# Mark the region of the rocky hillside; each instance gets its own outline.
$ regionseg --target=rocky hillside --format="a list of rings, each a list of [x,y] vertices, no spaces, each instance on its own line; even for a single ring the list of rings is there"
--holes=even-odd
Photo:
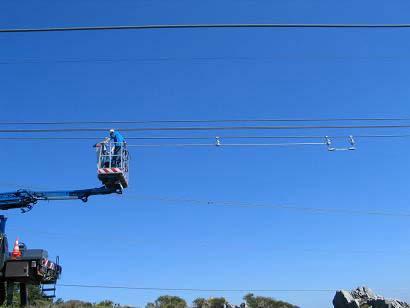
[[[366,287],[359,287],[351,292],[342,290],[337,291],[333,301],[334,308],[410,308],[410,304],[398,300],[392,299],[387,299],[381,296],[377,295],[370,289]]]

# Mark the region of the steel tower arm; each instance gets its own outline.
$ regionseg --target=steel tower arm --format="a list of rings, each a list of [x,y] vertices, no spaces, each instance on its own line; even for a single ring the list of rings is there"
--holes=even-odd
[[[104,186],[104,187],[95,188],[79,190],[63,191],[51,191],[39,192],[27,190],[19,190],[15,192],[4,193],[0,193],[0,210],[5,210],[17,208],[21,208],[23,212],[30,210],[38,201],[47,200],[74,200],[78,199],[84,201],[82,202],[87,202],[89,196],[98,195],[105,195],[115,193],[121,194],[122,190],[118,188],[114,189],[108,188]]]

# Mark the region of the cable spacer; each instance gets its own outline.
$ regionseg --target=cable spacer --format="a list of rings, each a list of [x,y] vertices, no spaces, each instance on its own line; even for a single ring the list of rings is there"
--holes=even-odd
[[[351,134],[349,137],[350,148],[349,146],[348,150],[356,150],[356,146],[355,145],[356,143],[354,138]]]
[[[332,142],[330,137],[329,136],[325,136],[325,143],[327,147],[328,151],[334,151],[337,149],[333,147],[332,146]]]
[[[354,137],[351,135],[348,136],[348,140],[349,146],[347,147],[333,147],[331,138],[329,136],[325,136],[325,143],[327,147],[328,151],[347,151],[356,150],[356,146],[355,145],[356,143]]]

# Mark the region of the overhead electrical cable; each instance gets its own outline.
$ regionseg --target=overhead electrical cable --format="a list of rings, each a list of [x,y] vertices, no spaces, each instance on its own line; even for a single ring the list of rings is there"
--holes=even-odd
[[[165,120],[130,120],[114,121],[110,120],[104,121],[36,121],[0,121],[0,125],[79,125],[108,124],[148,124],[165,123],[169,124],[178,123],[222,123],[259,122],[331,122],[362,121],[360,122],[369,121],[381,121],[385,122],[392,121],[410,121],[410,117],[395,117],[391,118],[387,117],[377,117],[367,118],[355,117],[353,118],[296,118],[292,119],[286,118],[277,118],[231,119],[213,119],[203,120],[199,119]]]
[[[375,60],[382,61],[407,60],[410,58],[405,55],[375,56],[358,56],[354,55],[350,56],[340,56],[336,55],[332,56],[318,55],[314,56],[308,55],[282,55],[278,54],[270,57],[257,56],[249,57],[235,57],[231,56],[209,57],[182,57],[178,58],[174,57],[140,58],[123,58],[119,57],[93,58],[61,58],[53,59],[33,58],[11,59],[0,59],[0,65],[12,65],[35,64],[53,63],[57,64],[88,63],[104,64],[119,63],[127,63],[134,62],[148,64],[154,64],[168,62],[181,62],[202,63],[218,62],[222,61],[226,62],[229,61],[237,63],[262,62],[271,62],[279,60],[319,60],[324,61],[328,60],[343,61],[356,61]]]
[[[146,200],[166,202],[177,203],[183,203],[191,205],[193,204],[198,205],[204,205],[214,207],[222,206],[252,208],[267,208],[288,210],[324,214],[338,214],[363,215],[393,217],[403,217],[407,218],[410,217],[410,212],[401,212],[366,210],[360,210],[340,208],[322,207],[311,207],[280,204],[255,203],[236,201],[227,201],[204,199],[181,198],[158,196],[134,194],[127,194],[128,197]],[[21,184],[5,182],[2,183],[8,186],[21,186]],[[42,189],[47,189],[47,187],[32,187],[28,184],[31,188]]]
[[[294,126],[217,126],[219,127],[211,126],[202,126],[180,127],[144,127],[130,128],[131,127],[116,128],[120,131],[126,132],[137,131],[196,131],[219,130],[292,130],[315,129],[385,129],[410,128],[410,124],[404,124],[402,125],[399,124],[395,125],[332,125]],[[84,128],[73,127],[67,128],[50,129],[46,128],[38,129],[0,129],[0,133],[53,133],[76,132],[105,132],[110,128]]]
[[[322,139],[327,136],[313,135],[280,135],[274,136],[266,135],[268,136],[258,135],[257,136],[249,135],[248,136],[242,135],[234,136],[236,135],[219,135],[219,138],[223,140],[224,139]],[[0,137],[0,140],[17,141],[41,141],[56,140],[67,141],[92,140],[97,141],[104,138],[103,136],[99,137],[54,137],[50,136],[44,137],[30,137],[10,136],[5,137]],[[131,136],[127,136],[127,140],[215,140],[216,136],[141,136],[135,137]],[[358,135],[354,135],[355,138],[387,138],[410,138],[410,134],[398,134],[364,135],[360,134]],[[331,135],[326,137],[334,139],[346,138],[349,136],[337,135]]]
[[[345,288],[313,288],[309,289],[303,288],[253,288],[210,288],[181,288],[159,287],[143,287],[120,285],[93,284],[87,284],[71,283],[59,284],[57,285],[62,287],[85,288],[108,289],[140,290],[145,291],[174,291],[201,292],[245,292],[249,293],[264,292],[299,292],[304,293],[315,292],[335,292],[341,289],[347,289]],[[409,291],[405,288],[401,289],[387,289],[390,291]]]
[[[21,33],[44,32],[61,32],[84,31],[99,31],[122,30],[159,30],[182,29],[210,29],[214,28],[221,29],[236,29],[267,28],[320,28],[329,29],[340,28],[373,29],[403,29],[410,28],[410,24],[405,23],[399,24],[394,24],[346,23],[331,24],[321,23],[243,23],[233,23],[229,24],[222,23],[218,24],[162,24],[140,25],[122,25],[100,26],[79,26],[57,27],[33,28],[6,28],[0,29],[0,33]]]
[[[143,287],[125,286],[103,285],[79,284],[58,284],[58,286],[63,287],[91,288],[108,289],[123,289],[128,290],[161,291],[185,291],[208,292],[334,292],[338,289],[218,289],[196,288],[174,288],[152,287]]]
[[[303,207],[291,205],[279,204],[253,203],[247,202],[229,201],[207,200],[163,197],[161,196],[147,196],[134,194],[134,195],[127,194],[129,195],[127,196],[141,199],[166,202],[181,203],[212,206],[215,207],[222,206],[233,207],[256,208],[268,208],[290,210],[315,213],[332,214],[364,215],[375,216],[398,217],[410,218],[410,212],[396,212],[384,211],[364,210],[360,210],[340,208],[334,208],[328,207],[324,208],[316,207]]]
[[[158,144],[130,144],[126,146],[131,147],[206,147],[210,146],[213,147],[217,146],[222,147],[261,147],[265,146],[268,147],[277,146],[281,147],[292,146],[296,146],[319,145],[325,145],[325,142],[300,142],[298,143],[235,143],[237,144],[231,143],[222,143],[218,144],[212,143],[186,143],[182,144],[178,143]]]
[[[171,197],[158,196],[134,194],[127,194],[128,198],[165,202],[178,203],[184,203],[190,205],[195,204],[195,205],[216,207],[221,206],[253,208],[267,208],[288,210],[324,214],[338,214],[363,215],[393,217],[410,217],[410,213],[402,212],[363,210],[354,210],[342,208],[320,207],[313,207],[279,204],[256,203],[236,201],[226,201],[206,199],[179,198]],[[2,183],[8,186],[21,186],[21,184],[5,182]],[[42,186],[43,187],[27,185],[33,189],[35,188],[45,190],[49,188]]]

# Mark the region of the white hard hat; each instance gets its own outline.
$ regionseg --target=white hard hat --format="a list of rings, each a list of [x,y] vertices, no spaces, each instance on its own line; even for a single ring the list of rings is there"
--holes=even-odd
[[[116,131],[114,129],[110,129],[109,131],[110,133],[114,133]]]

